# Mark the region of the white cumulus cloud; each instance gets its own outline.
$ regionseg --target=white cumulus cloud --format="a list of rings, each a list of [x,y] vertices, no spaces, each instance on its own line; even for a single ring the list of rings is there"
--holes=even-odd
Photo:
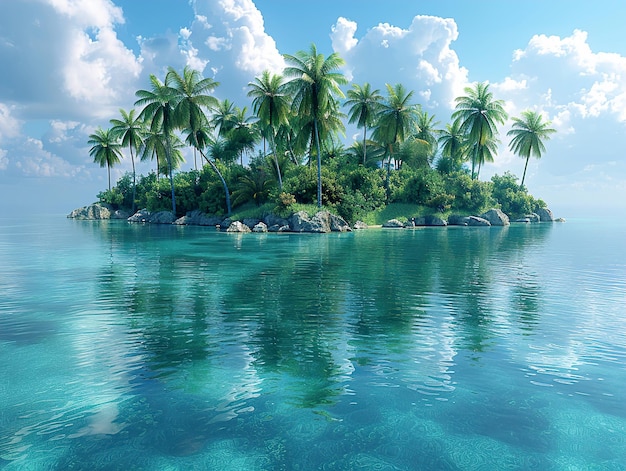
[[[379,24],[371,28],[360,38],[356,37],[357,23],[340,17],[332,28],[331,37],[334,49],[346,60],[345,72],[348,78],[357,83],[369,82],[376,88],[384,90],[385,83],[393,84],[402,83],[408,90],[413,90],[425,101],[421,103],[425,108],[437,109],[442,107],[450,110],[454,99],[463,89],[467,82],[468,71],[461,66],[457,55],[451,46],[458,36],[457,26],[454,20],[430,16],[415,16],[407,29],[385,23]]]

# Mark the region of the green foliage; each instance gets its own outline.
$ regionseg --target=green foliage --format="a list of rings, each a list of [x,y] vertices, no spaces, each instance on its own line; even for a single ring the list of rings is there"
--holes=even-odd
[[[397,219],[403,222],[407,222],[407,215],[420,214],[424,214],[426,210],[424,207],[415,204],[391,203],[377,210],[367,213],[361,220],[369,225],[381,225],[385,222],[391,219]]]
[[[297,203],[310,204],[316,202],[317,188],[317,175],[314,168],[309,166],[296,168],[287,174],[284,183],[284,188],[285,192],[293,194]],[[343,194],[341,187],[336,178],[336,174],[332,173],[326,166],[322,170],[322,199],[327,206],[334,205],[341,202]]]
[[[422,205],[433,209],[440,212],[445,211],[450,208],[455,196],[448,193],[444,180],[440,173],[428,167],[424,167],[416,170],[406,168],[396,173],[398,178],[393,178],[391,187],[392,195],[392,202]]]
[[[106,190],[98,193],[97,197],[99,202],[110,205],[115,209],[119,209],[122,205],[124,198],[123,194],[115,187],[110,190]]]
[[[503,176],[494,175],[491,180],[493,184],[493,198],[497,203],[502,211],[514,219],[519,218],[534,211],[540,203],[527,193],[526,189],[518,184],[518,178],[509,172],[506,172]]]
[[[463,213],[478,214],[487,209],[492,203],[492,184],[489,182],[484,182],[477,180],[473,180],[466,172],[456,172],[445,177],[446,192],[452,196],[451,208]]]

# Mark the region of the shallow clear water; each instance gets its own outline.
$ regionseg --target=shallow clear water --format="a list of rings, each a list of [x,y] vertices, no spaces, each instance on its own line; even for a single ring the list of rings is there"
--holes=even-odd
[[[0,470],[281,470],[411,469],[422,470],[527,469],[551,470],[626,469],[626,226],[573,221],[563,224],[517,225],[506,228],[428,228],[412,230],[371,230],[349,234],[311,235],[277,234],[224,234],[207,228],[142,226],[118,222],[71,221],[59,216],[39,221],[0,219]]]

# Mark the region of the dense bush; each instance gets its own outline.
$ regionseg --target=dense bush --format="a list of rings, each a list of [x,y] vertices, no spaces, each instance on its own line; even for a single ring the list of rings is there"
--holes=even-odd
[[[381,209],[388,203],[416,205],[439,211],[450,210],[464,214],[479,214],[491,207],[498,207],[512,218],[517,218],[546,206],[545,202],[534,198],[518,185],[518,178],[508,172],[501,176],[496,175],[488,182],[472,180],[465,170],[443,173],[429,167],[414,168],[407,166],[398,171],[367,167],[337,158],[322,168],[322,196],[324,207],[335,211],[350,222],[365,218],[368,213]],[[258,207],[267,203],[275,206],[277,211],[284,212],[294,205],[315,204],[317,199],[317,169],[313,166],[285,165],[283,191],[279,190],[274,161],[261,156],[251,159],[249,167],[216,163],[228,186],[233,209],[252,203]],[[178,217],[196,208],[208,214],[223,215],[227,213],[226,199],[222,182],[213,168],[207,165],[199,171],[178,172],[174,178]],[[171,191],[169,178],[157,178],[154,172],[137,177],[135,208],[153,211],[169,210],[171,206]],[[126,173],[112,189],[98,194],[99,201],[110,205],[115,209],[132,209],[132,174]]]
[[[433,202],[444,203],[449,199],[447,196],[443,178],[440,174],[429,167],[425,167],[417,170],[412,170],[404,169],[399,172],[402,174],[401,184],[395,188],[392,194],[392,200],[396,202],[423,205],[421,206],[432,206]]]
[[[492,195],[492,184],[489,182],[484,182],[477,180],[472,180],[470,176],[465,172],[461,171],[447,175],[444,179],[446,191],[452,197],[451,208],[459,212],[464,213],[478,214],[489,208],[493,204]]]
[[[507,171],[503,176],[494,175],[491,180],[493,185],[492,196],[495,203],[499,205],[501,210],[514,219],[519,218],[532,212],[541,204],[528,193],[525,187],[520,187],[517,177]]]

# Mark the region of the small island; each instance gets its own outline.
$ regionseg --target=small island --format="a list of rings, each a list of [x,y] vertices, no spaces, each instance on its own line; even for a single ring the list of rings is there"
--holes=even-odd
[[[509,148],[526,161],[522,180],[508,172],[485,181],[478,179],[483,164],[494,161],[499,144],[497,127],[509,119],[502,101],[494,98],[487,83],[477,83],[456,100],[456,107],[445,127],[413,100],[415,92],[406,90],[402,84],[386,85],[386,94],[368,84],[350,84],[339,71],[344,61],[335,53],[325,57],[312,44],[309,50],[285,56],[287,66],[281,75],[267,71],[248,84],[252,112],[226,99],[221,101],[211,94],[219,84],[187,66],[181,73],[170,67],[163,82],[152,74],[150,89],[137,91],[133,110],[120,110],[120,118],[110,119],[110,129],[99,128],[90,137],[90,156],[109,173],[109,188],[97,195],[98,203],[72,212],[68,217],[80,219],[127,219],[132,222],[205,225],[238,232],[319,232],[344,231],[371,226],[406,227],[458,225],[477,226],[555,221],[545,202],[530,195],[524,185],[529,157],[541,158],[546,142],[555,131],[539,112],[527,110],[512,119]],[[110,170],[123,158],[126,151],[134,168],[111,186]],[[362,135],[346,148],[338,136],[345,135],[346,124],[362,129]],[[193,150],[194,168],[189,171],[180,171],[185,145]],[[135,159],[154,162],[155,168],[147,175],[135,175]]]

